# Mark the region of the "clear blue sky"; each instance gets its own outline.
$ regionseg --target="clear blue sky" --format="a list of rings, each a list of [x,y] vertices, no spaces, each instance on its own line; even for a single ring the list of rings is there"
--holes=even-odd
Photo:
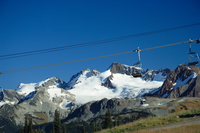
[[[135,34],[174,27],[191,24],[200,22],[200,0],[186,0],[182,1],[174,0],[100,0],[34,0],[30,1],[26,0],[0,0],[0,55],[10,54],[30,51],[82,43],[101,40]],[[194,39],[200,38],[200,25],[146,36],[128,39],[115,42],[96,45],[43,54],[29,56],[4,60],[0,60],[0,72],[3,71],[42,65],[62,62],[111,54],[119,53],[133,50],[139,47],[142,49],[156,46],[169,44],[188,40],[189,38]],[[38,82],[50,77],[57,76],[68,83],[70,77],[85,68],[96,69],[102,72],[106,70],[113,62],[117,62],[129,65],[133,65],[137,60],[137,53],[132,53],[123,55],[116,56],[81,62],[33,70],[15,73],[0,75],[0,87],[8,89],[16,89],[20,83],[25,83]],[[141,60],[144,68],[148,68],[156,70],[162,68],[167,68],[174,69],[180,64],[187,62],[188,44],[174,46],[141,52]],[[193,43],[193,51],[200,52],[200,45]]]

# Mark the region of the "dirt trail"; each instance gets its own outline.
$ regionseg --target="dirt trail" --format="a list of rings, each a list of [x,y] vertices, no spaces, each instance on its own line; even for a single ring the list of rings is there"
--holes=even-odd
[[[154,130],[165,129],[172,128],[176,127],[183,126],[191,124],[200,124],[200,116],[194,116],[196,117],[185,118],[181,121],[177,123],[172,124],[160,127],[156,127],[148,130]]]

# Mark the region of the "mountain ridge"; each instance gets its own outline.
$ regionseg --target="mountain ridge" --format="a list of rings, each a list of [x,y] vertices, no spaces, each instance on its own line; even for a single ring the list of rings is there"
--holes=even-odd
[[[165,69],[154,70],[135,67],[122,64],[116,62],[111,64],[109,68],[105,72],[100,72],[97,70],[85,69],[72,76],[68,83],[56,77],[48,78],[40,82],[27,84],[21,83],[16,90],[12,90],[4,89],[0,91],[0,111],[10,109],[10,111],[13,115],[6,113],[2,119],[12,118],[17,125],[24,123],[23,115],[32,115],[34,124],[41,124],[52,121],[55,109],[59,110],[61,119],[73,121],[77,119],[72,117],[77,115],[78,111],[86,109],[93,111],[88,114],[84,110],[78,119],[88,120],[100,115],[104,115],[106,107],[113,105],[113,109],[116,104],[109,103],[109,99],[123,99],[120,101],[126,100],[120,104],[128,100],[128,98],[132,99],[130,104],[138,105],[137,107],[133,106],[134,110],[140,105],[140,97],[150,96],[151,97],[176,98],[188,96],[191,97],[200,97],[200,67],[189,67],[186,65],[179,65],[175,70]],[[93,107],[96,107],[96,103],[101,105],[105,104],[105,100],[107,105],[101,108],[102,112],[97,111],[98,115],[94,115]],[[135,78],[131,75],[136,72],[141,72],[143,77],[139,78]],[[144,106],[141,106],[142,112],[151,107],[149,103]],[[128,111],[124,105],[120,110],[121,113]],[[157,103],[153,106],[162,106]],[[137,99],[135,104],[134,98]]]

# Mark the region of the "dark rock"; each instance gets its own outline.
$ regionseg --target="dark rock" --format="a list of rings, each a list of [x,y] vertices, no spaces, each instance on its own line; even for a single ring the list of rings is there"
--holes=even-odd
[[[159,90],[152,94],[146,94],[146,96],[150,96],[163,97],[170,98],[187,97],[200,97],[200,76],[198,74],[200,73],[200,68],[196,66],[194,67],[190,67],[184,64],[180,65],[174,70],[176,71],[170,71],[170,72],[167,77],[163,84],[160,88]],[[181,85],[183,86],[176,86],[177,81],[179,84],[180,82],[185,83]],[[192,76],[195,75],[196,75],[198,76]]]

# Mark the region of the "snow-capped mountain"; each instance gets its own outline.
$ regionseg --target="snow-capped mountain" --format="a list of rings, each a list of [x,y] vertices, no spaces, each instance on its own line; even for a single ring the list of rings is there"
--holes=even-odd
[[[118,97],[116,98],[134,97],[141,96],[145,93],[151,91],[152,89],[156,89],[161,86],[163,82],[161,81],[147,81],[143,80],[140,78],[135,78],[130,75],[116,73],[116,74],[111,73],[111,72],[112,71],[108,70],[106,71],[101,73],[95,76],[90,77],[81,82],[76,83],[73,87],[73,89],[68,90],[70,93],[75,94],[77,104],[81,104],[86,103],[90,101],[100,100],[104,98],[109,98],[107,99],[114,98]],[[107,78],[112,75],[112,79],[110,80],[111,84],[116,88],[112,89],[114,88],[105,87],[103,84],[108,80]]]
[[[137,97],[149,92],[160,87],[163,83],[166,77],[166,71],[154,71],[149,69],[147,70],[142,70],[141,68],[130,66],[125,65],[118,63],[113,63],[109,68],[109,69],[104,72],[101,73],[96,70],[94,70],[86,69],[74,75],[67,84],[67,90],[71,93],[75,95],[77,104],[83,104],[92,101],[100,100],[104,98],[109,98],[107,99],[114,98]],[[145,74],[144,78],[134,78],[132,75],[133,72],[138,72],[136,71],[141,71]]]
[[[32,116],[35,124],[39,124],[52,121],[53,119],[53,113],[56,109],[60,111],[61,118],[65,118],[72,112],[84,104],[89,103],[100,100],[105,98],[109,99],[114,98],[131,98],[145,96],[168,97],[172,97],[174,98],[182,96],[196,96],[200,97],[199,93],[200,85],[200,78],[199,76],[200,72],[200,68],[196,67],[191,68],[184,65],[180,65],[175,71],[168,69],[153,70],[149,69],[144,69],[136,67],[126,65],[118,63],[113,63],[106,71],[102,72],[96,71],[98,70],[85,69],[76,74],[72,77],[68,83],[67,83],[60,79],[55,77],[49,78],[43,81],[37,83],[33,83],[27,84],[21,83],[16,90],[10,90],[4,89],[0,91],[0,107],[1,105],[0,114],[2,109],[6,110],[9,109],[9,113],[3,112],[6,113],[2,116],[9,117],[15,120],[16,124],[24,123],[24,119],[18,119],[23,118],[26,113]],[[131,75],[136,72],[141,72],[142,76],[141,78],[135,78]]]
[[[23,103],[23,102],[33,98],[41,88],[47,88],[47,94],[50,98],[50,102],[56,97],[60,97],[64,95],[61,92],[60,88],[64,89],[75,96],[75,100],[77,105],[86,103],[91,101],[100,100],[104,98],[115,98],[136,97],[141,96],[160,87],[165,79],[167,74],[168,70],[160,70],[156,71],[148,69],[144,70],[140,68],[131,66],[124,65],[119,63],[113,63],[106,71],[101,73],[97,70],[85,69],[76,74],[72,77],[68,83],[65,82],[60,79],[55,77],[49,78],[45,80],[38,83],[31,83],[27,84],[21,83],[15,91],[18,98],[14,102],[7,99],[7,103]],[[132,75],[133,72],[138,72],[138,71],[142,72],[144,78],[134,78]],[[1,100],[1,105],[5,104],[5,95],[2,101]],[[2,93],[3,96],[3,90]]]
[[[5,89],[0,92],[1,99],[0,101],[0,105],[3,110],[7,110],[8,107],[10,113],[5,113],[4,117],[12,117],[14,114],[15,123],[18,124],[23,123],[23,119],[25,114],[28,114],[32,116],[35,124],[46,123],[44,122],[52,121],[54,116],[53,114],[56,109],[60,111],[61,117],[61,118],[65,118],[75,107],[74,105],[76,100],[75,101],[75,96],[69,92],[65,89],[64,88],[66,87],[66,83],[60,79],[56,78],[57,77],[52,77],[38,83],[22,84],[20,84],[16,90],[9,90]],[[18,118],[23,118],[21,119],[16,119]],[[4,106],[4,105],[8,105],[9,106]]]
[[[56,87],[65,89],[67,86],[66,82],[65,82],[60,79],[56,77],[50,77],[52,78],[47,78],[47,79],[38,83],[32,83],[26,84],[22,83],[17,87],[19,88],[15,89],[18,93],[23,95],[27,95],[32,92],[37,90],[37,88],[43,87],[47,87],[54,88]]]
[[[74,86],[75,85],[85,80],[90,77],[95,76],[99,74],[100,74],[100,72],[96,70],[86,69],[85,69],[80,72],[72,76],[70,80],[66,85],[67,90],[70,89],[72,89]]]

